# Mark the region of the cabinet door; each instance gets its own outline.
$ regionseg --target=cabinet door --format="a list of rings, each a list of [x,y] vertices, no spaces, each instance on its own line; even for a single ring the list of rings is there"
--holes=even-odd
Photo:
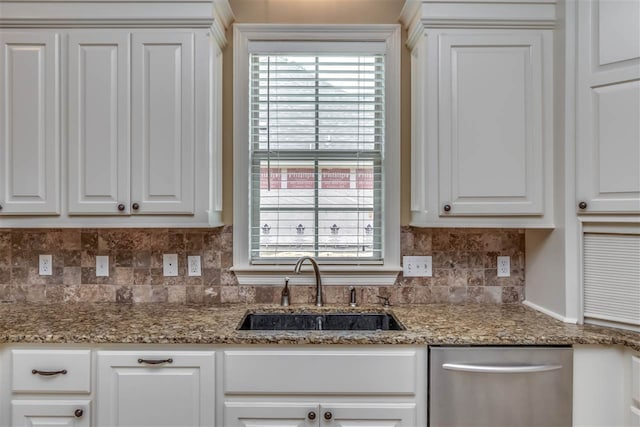
[[[416,408],[415,404],[409,403],[388,404],[384,403],[328,403],[320,405],[320,414],[321,426],[342,427],[410,427],[416,425]]]
[[[134,213],[157,214],[194,214],[195,171],[194,144],[194,33],[167,32],[163,33],[134,33],[132,39],[132,175],[131,199]]]
[[[543,33],[534,31],[515,31],[501,34],[441,34],[439,40],[439,196],[441,215],[542,215],[544,179],[543,154],[545,135],[543,125],[543,60],[542,55]]]
[[[13,400],[11,404],[12,418],[12,427],[89,427],[91,424],[90,401],[86,400],[71,401],[67,400]]]
[[[578,65],[576,149],[577,190],[576,209],[582,213],[640,213],[640,2],[615,0],[577,1],[578,13]],[[580,202],[586,203],[586,207],[580,208]]]
[[[59,125],[59,78],[58,74],[59,60],[58,34],[44,32],[23,33],[18,32],[0,32],[0,214],[16,215],[41,214],[60,214]]]
[[[126,214],[129,210],[130,174],[129,157],[129,118],[130,114],[129,69],[129,33],[112,31],[108,32],[74,32],[69,35],[69,94],[68,105],[69,121],[68,167],[69,214]],[[118,210],[119,204],[124,209]]]
[[[97,425],[113,427],[135,426],[140,427],[190,427],[214,425],[215,397],[214,353],[201,351],[197,352],[163,352],[153,351],[135,352],[103,351],[98,353]]]
[[[224,427],[265,427],[269,426],[288,427],[318,427],[320,422],[320,415],[318,405],[313,403],[297,402],[225,402],[224,407]]]

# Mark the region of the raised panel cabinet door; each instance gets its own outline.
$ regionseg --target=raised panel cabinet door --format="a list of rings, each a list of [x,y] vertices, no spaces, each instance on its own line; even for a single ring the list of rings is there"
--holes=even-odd
[[[98,426],[121,427],[201,427],[215,425],[215,352],[200,351],[196,352],[124,351],[99,351],[97,360],[98,368],[96,409]]]
[[[163,33],[134,33],[132,37],[132,172],[131,198],[133,213],[156,214],[194,214],[195,175],[194,138],[194,33],[167,32]]]
[[[72,32],[69,36],[68,67],[69,83],[68,111],[69,117],[68,166],[69,214],[125,214],[129,212],[130,174],[130,143],[129,32],[110,31],[106,32]]]
[[[322,427],[410,427],[416,425],[416,405],[412,403],[399,403],[395,404],[385,403],[328,403],[320,405],[320,418]]]
[[[320,417],[321,417],[317,403],[297,402],[224,402],[224,427],[231,427],[318,427],[320,424]]]
[[[440,34],[439,39],[439,196],[440,215],[543,215],[544,169],[543,165],[545,130],[543,126],[543,33],[534,31],[514,31],[510,33]]]
[[[578,70],[576,144],[576,211],[580,213],[640,213],[640,0],[595,0],[577,3],[578,12],[577,63]]]
[[[91,427],[91,413],[89,400],[13,400],[11,403],[11,427]]]
[[[17,215],[51,215],[60,213],[60,117],[59,56],[58,35],[50,32],[0,32],[0,214]]]

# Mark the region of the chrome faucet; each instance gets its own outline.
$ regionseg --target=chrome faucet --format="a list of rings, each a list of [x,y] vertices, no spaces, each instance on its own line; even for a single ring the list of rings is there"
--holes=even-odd
[[[299,258],[295,265],[294,269],[294,273],[299,274],[302,266],[305,260],[309,260],[314,270],[316,282],[316,306],[321,307],[323,306],[322,289],[321,275],[320,272],[319,267],[316,261],[313,257],[305,256]]]

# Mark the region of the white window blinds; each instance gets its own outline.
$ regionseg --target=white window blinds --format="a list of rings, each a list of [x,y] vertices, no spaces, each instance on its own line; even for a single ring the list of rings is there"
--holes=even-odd
[[[252,263],[280,261],[306,255],[333,262],[378,262],[382,260],[383,157],[385,140],[385,81],[384,56],[377,54],[296,54],[251,54],[250,59],[250,195],[250,254]]]

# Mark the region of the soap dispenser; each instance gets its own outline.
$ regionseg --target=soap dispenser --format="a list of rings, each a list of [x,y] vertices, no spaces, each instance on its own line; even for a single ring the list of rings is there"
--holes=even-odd
[[[281,306],[289,306],[289,290],[288,285],[289,281],[289,277],[285,277],[285,285],[282,291],[281,296]]]

